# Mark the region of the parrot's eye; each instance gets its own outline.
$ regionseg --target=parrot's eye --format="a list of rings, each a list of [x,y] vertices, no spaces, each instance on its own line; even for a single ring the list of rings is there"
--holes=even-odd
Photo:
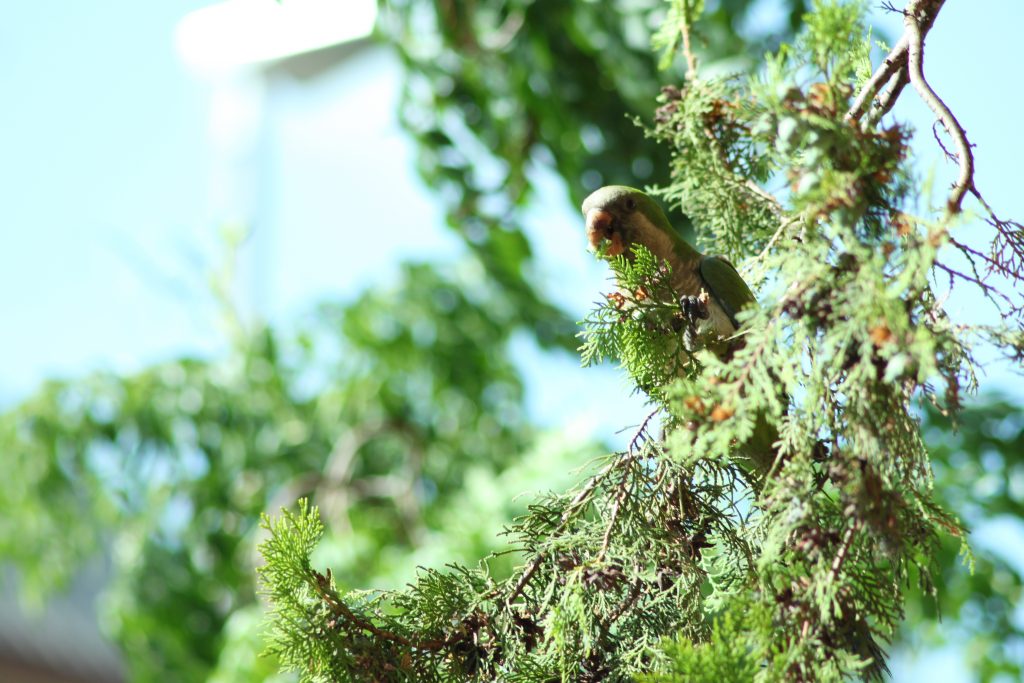
[[[632,211],[636,209],[636,201],[633,197],[628,197],[625,202],[625,206],[627,210]]]

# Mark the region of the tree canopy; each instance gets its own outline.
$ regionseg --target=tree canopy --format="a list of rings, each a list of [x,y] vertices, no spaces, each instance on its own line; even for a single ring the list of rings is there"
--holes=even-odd
[[[18,569],[22,590],[40,597],[60,588],[97,552],[110,552],[115,566],[103,613],[135,680],[280,680],[282,666],[306,680],[829,680],[869,670],[881,647],[965,640],[979,681],[1021,672],[1020,627],[1013,617],[1022,576],[1005,558],[984,548],[967,551],[966,529],[993,517],[1020,514],[1017,485],[1024,428],[1008,398],[960,407],[975,385],[972,346],[982,341],[1020,358],[1021,225],[996,217],[973,182],[971,145],[951,110],[936,108],[961,178],[935,211],[909,164],[908,129],[888,113],[900,96],[939,101],[920,67],[924,36],[941,17],[941,0],[908,2],[906,31],[883,50],[873,44],[859,3],[785,1],[782,24],[767,31],[748,22],[756,3],[747,0],[595,3],[581,0],[382,1],[378,35],[397,49],[408,74],[399,115],[419,150],[418,164],[470,251],[463,263],[407,263],[394,287],[370,286],[350,304],[324,303],[294,329],[242,328],[224,358],[181,358],[126,376],[103,373],[48,384],[0,417],[0,448],[9,485],[0,489],[0,549]],[[607,181],[651,186],[683,232],[738,264],[763,304],[744,318],[745,346],[728,360],[698,352],[681,378],[663,372],[677,310],[663,297],[665,270],[651,258],[612,261],[626,292],[607,299],[578,328],[531,276],[531,245],[517,223],[533,195],[539,165],[556,170],[574,203]],[[617,361],[652,402],[652,416],[617,454],[567,432],[544,434],[526,419],[522,380],[508,341],[524,329],[549,348],[584,348],[587,361]],[[976,288],[1004,313],[1004,324],[974,327],[948,317],[940,303],[948,288]],[[737,447],[766,418],[780,433],[777,467],[763,483],[750,478]],[[980,250],[959,238],[965,207],[985,219],[990,243]],[[270,656],[262,653],[260,585],[269,601]]]

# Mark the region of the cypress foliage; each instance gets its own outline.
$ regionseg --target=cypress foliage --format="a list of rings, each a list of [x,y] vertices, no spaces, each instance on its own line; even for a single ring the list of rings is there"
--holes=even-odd
[[[685,333],[664,266],[644,252],[610,261],[619,284],[582,325],[583,363],[615,358],[651,400],[652,412],[623,452],[610,454],[573,490],[540,498],[508,531],[523,564],[509,577],[492,576],[486,559],[477,566],[425,569],[406,591],[339,593],[329,572],[312,568],[309,556],[322,530],[315,507],[267,520],[262,580],[271,604],[271,650],[306,680],[397,680],[608,681],[841,680],[852,675],[881,676],[883,647],[903,618],[905,592],[912,581],[928,592],[933,561],[943,537],[964,537],[960,523],[937,504],[914,404],[922,400],[955,412],[962,393],[975,387],[971,345],[981,338],[1020,356],[1022,226],[995,218],[972,183],[959,181],[944,208],[934,212],[908,166],[908,130],[884,117],[908,81],[927,99],[913,55],[943,2],[909,2],[907,34],[893,50],[897,71],[872,76],[870,42],[859,3],[817,2],[796,42],[767,57],[763,71],[751,78],[699,78],[689,32],[703,5],[699,1],[675,0],[659,35],[669,60],[680,49],[692,72],[685,86],[665,88],[648,135],[670,153],[670,181],[658,193],[693,219],[703,250],[729,256],[759,293],[760,308],[743,313],[743,346],[725,359],[706,351],[687,352],[675,337]],[[950,320],[939,303],[950,288],[977,287],[1003,312],[1003,326],[978,328]],[[763,419],[779,431],[776,462],[768,478],[753,482],[743,464],[742,446]],[[976,198],[992,232],[987,254],[956,240],[965,193]],[[959,124],[942,121],[956,142]]]

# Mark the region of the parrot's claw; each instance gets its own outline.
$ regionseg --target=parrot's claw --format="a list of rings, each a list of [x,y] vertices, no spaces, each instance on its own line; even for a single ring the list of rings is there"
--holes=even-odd
[[[674,317],[672,325],[676,332],[683,332],[683,345],[688,351],[692,351],[700,347],[700,321],[708,319],[711,315],[708,306],[708,296],[703,290],[699,296],[687,295],[679,297],[678,301],[681,312]]]
[[[707,297],[687,295],[679,297],[679,305],[685,317],[691,321],[702,320],[708,319],[710,315],[707,304]]]

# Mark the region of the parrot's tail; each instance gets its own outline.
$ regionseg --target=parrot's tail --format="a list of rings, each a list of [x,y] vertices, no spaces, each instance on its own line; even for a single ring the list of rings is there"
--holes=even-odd
[[[891,677],[891,672],[886,663],[886,652],[878,643],[872,634],[867,624],[863,619],[858,618],[841,625],[842,633],[838,634],[844,641],[844,647],[870,663],[861,673],[862,679],[867,683],[884,683],[886,677]]]
[[[779,432],[775,425],[769,421],[763,414],[759,414],[756,421],[754,431],[750,438],[744,443],[740,450],[743,455],[751,462],[751,472],[758,481],[762,481],[772,470],[775,465],[778,453]]]

